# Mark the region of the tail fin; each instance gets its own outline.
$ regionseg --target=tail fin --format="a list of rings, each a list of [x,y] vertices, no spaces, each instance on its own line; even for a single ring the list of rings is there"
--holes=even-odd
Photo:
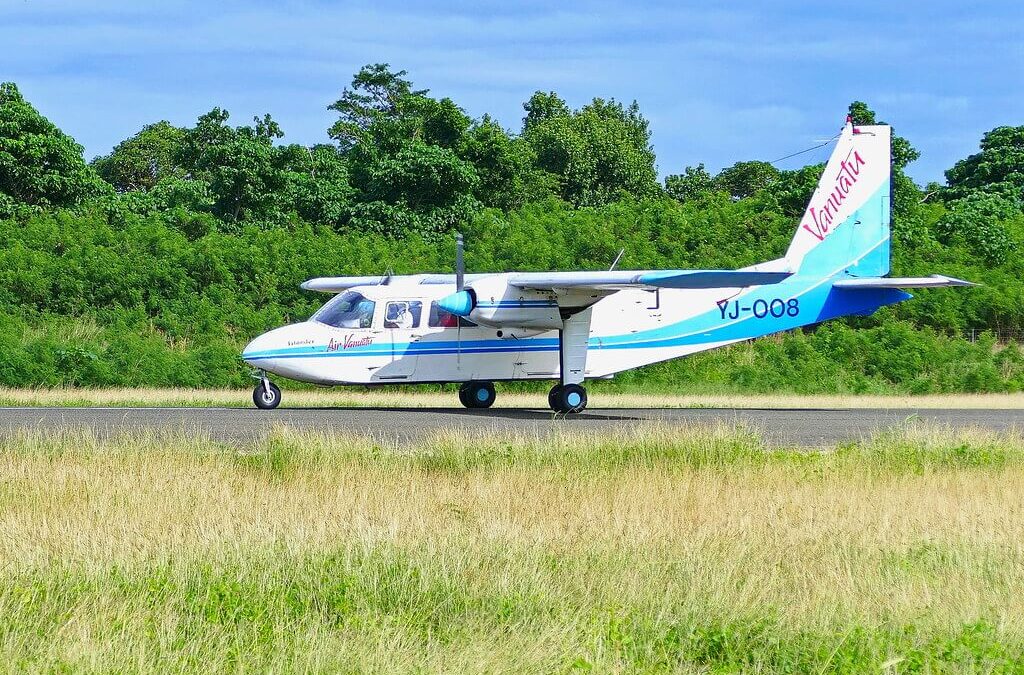
[[[876,277],[888,274],[890,266],[890,127],[886,125],[855,126],[848,120],[838,140],[785,257],[788,266],[793,272],[829,275],[846,271],[851,275]]]

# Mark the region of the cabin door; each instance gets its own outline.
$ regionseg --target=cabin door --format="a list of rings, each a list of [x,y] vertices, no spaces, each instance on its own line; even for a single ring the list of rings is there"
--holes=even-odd
[[[422,318],[422,300],[392,300],[385,303],[385,307],[383,327],[390,340],[391,346],[391,361],[390,365],[380,369],[376,377],[381,380],[392,380],[398,382],[409,380],[414,374],[418,360],[416,346],[422,336],[420,328]]]

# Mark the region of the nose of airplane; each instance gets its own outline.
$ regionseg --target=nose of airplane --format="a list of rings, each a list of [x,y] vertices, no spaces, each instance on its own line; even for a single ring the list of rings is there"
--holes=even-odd
[[[306,363],[316,350],[315,343],[318,339],[316,325],[305,322],[276,328],[253,339],[242,351],[241,358],[245,363],[257,369],[292,379],[303,381],[318,382],[317,367]]]
[[[281,329],[275,329],[259,336],[250,341],[242,351],[241,357],[244,362],[255,367],[264,367],[268,359],[272,356],[271,351],[280,346],[276,335]]]

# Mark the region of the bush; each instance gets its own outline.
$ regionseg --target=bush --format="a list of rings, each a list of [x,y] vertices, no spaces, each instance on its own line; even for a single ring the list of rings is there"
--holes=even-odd
[[[237,354],[250,338],[273,327],[307,318],[326,297],[299,290],[301,281],[315,276],[450,271],[454,249],[452,236],[411,234],[398,238],[367,232],[340,232],[296,222],[287,228],[241,224],[235,233],[220,232],[207,217],[178,210],[138,213],[117,207],[117,200],[79,211],[27,212],[0,225],[0,380],[9,385],[239,386],[249,381]],[[1024,294],[1022,261],[1011,255],[1001,266],[977,261],[966,244],[926,238],[901,250],[894,264],[896,274],[947,273],[988,283],[971,289],[920,291],[919,298],[867,317],[848,319],[624,373],[605,386],[710,392],[878,392],[1017,391],[1024,384],[1021,352],[1016,346],[997,347],[992,339],[972,344],[954,337],[967,327],[990,327],[999,331],[1024,331],[1024,310],[1016,300]],[[663,198],[641,201],[625,199],[604,206],[575,209],[556,199],[532,203],[512,212],[482,210],[466,225],[468,270],[605,269],[623,247],[622,268],[727,268],[779,257],[786,249],[795,224],[758,197],[737,201],[711,194],[696,204]],[[928,232],[946,212],[942,207],[920,210],[921,231]],[[1004,221],[1014,247],[1024,229],[1024,216]]]

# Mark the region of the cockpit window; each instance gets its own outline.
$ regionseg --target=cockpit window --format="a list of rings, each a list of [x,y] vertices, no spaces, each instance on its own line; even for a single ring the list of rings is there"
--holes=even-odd
[[[368,328],[372,325],[375,303],[356,291],[347,291],[338,295],[328,302],[312,316],[311,320],[339,328]]]

